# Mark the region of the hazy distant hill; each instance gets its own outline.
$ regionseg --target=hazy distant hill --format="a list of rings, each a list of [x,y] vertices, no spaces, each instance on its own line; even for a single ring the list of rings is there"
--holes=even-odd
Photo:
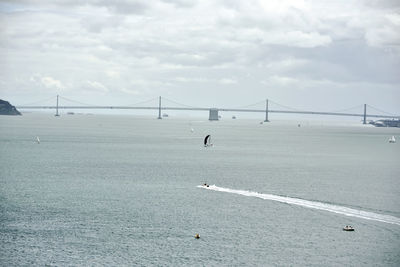
[[[0,115],[21,115],[21,113],[12,105],[8,102],[0,99]]]

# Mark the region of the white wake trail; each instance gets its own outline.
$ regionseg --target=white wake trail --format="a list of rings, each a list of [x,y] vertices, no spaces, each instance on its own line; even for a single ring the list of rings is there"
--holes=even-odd
[[[356,217],[364,219],[371,220],[393,224],[400,225],[400,218],[394,216],[374,213],[336,205],[313,201],[295,198],[279,196],[278,195],[266,194],[251,191],[243,190],[238,190],[220,187],[213,185],[209,185],[209,187],[199,185],[198,187],[204,189],[235,194],[251,197],[255,197],[267,200],[271,200],[279,202],[301,206],[309,208],[327,211],[348,216]]]

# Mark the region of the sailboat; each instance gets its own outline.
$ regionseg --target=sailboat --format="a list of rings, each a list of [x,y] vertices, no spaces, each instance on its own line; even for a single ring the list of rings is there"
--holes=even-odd
[[[38,136],[37,136],[36,140],[37,144],[40,144],[40,140]]]
[[[211,135],[207,135],[204,140],[204,147],[214,146],[213,145],[211,142]]]
[[[394,136],[393,136],[389,139],[389,143],[395,143],[396,141]]]

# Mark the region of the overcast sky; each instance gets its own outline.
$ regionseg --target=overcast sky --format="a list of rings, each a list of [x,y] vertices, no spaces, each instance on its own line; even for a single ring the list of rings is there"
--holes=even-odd
[[[334,111],[367,103],[389,112],[400,114],[400,1],[350,0],[315,1],[287,0],[151,0],[139,1],[117,0],[113,1],[99,0],[15,0],[0,2],[0,98],[8,100],[15,105],[33,102],[60,94],[65,97],[92,104],[126,105],[161,96],[192,106],[214,107],[236,107],[254,103],[267,98],[282,104],[301,109]]]

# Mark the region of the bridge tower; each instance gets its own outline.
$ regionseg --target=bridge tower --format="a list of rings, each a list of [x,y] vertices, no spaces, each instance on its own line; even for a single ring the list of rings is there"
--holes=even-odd
[[[268,99],[266,99],[266,109],[265,118],[264,122],[269,122],[268,115]]]
[[[56,108],[56,112],[55,116],[58,116],[56,117],[60,116],[58,111],[59,105],[59,95],[57,95]]]
[[[366,116],[367,118],[366,110],[367,104],[364,104],[364,109],[363,120],[363,124],[366,124]]]
[[[158,111],[159,109],[158,119],[162,119],[161,114],[161,96],[159,96],[159,106]]]

